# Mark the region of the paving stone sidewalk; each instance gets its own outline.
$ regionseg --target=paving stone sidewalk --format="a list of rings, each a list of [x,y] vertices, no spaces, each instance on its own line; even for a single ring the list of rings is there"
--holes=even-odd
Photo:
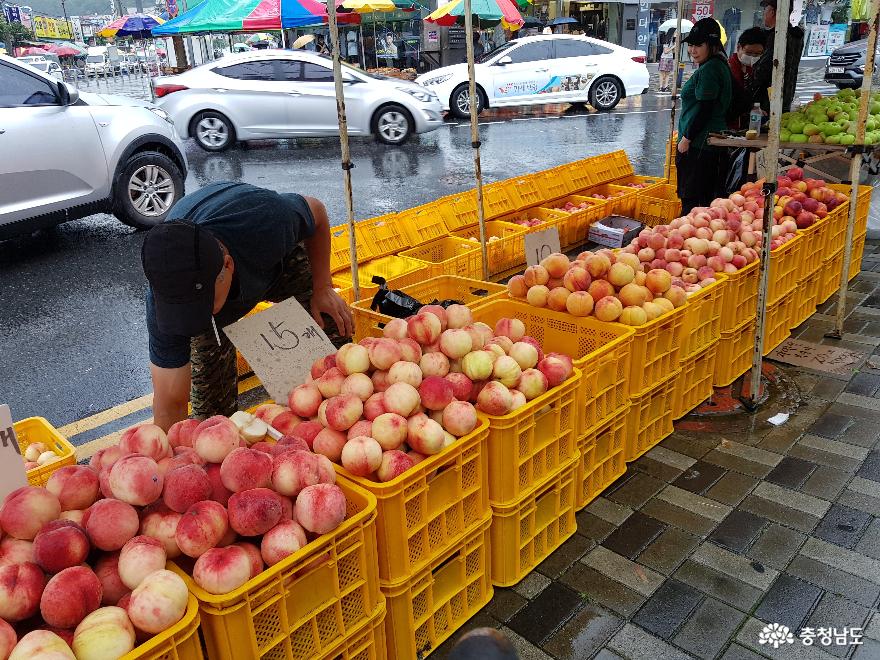
[[[578,532],[514,588],[496,588],[494,599],[432,656],[442,659],[463,631],[484,625],[499,628],[513,641],[522,660],[581,659],[681,660],[688,658],[735,660],[774,659],[880,658],[880,397],[880,367],[880,339],[880,241],[868,241],[860,275],[851,283],[845,339],[835,345],[873,354],[868,363],[849,379],[776,364],[799,392],[800,404],[788,422],[776,428],[765,420],[780,407],[738,417],[724,432],[687,431],[680,424],[675,433],[629,466],[628,472],[577,515]],[[837,294],[791,334],[807,341],[833,342],[822,337],[833,325]],[[862,629],[861,645],[823,644],[819,637],[808,647],[797,637],[800,629]],[[764,626],[775,623],[788,626],[796,639],[777,648],[758,642]]]

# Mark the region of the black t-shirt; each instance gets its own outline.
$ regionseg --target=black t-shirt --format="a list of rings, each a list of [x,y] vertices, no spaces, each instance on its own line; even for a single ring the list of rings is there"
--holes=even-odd
[[[227,248],[234,261],[234,276],[228,299],[215,318],[218,327],[223,327],[241,318],[263,299],[281,274],[285,259],[300,241],[311,237],[314,232],[314,219],[306,200],[299,194],[281,194],[247,184],[220,181],[184,197],[173,207],[166,221],[187,219],[205,228]],[[148,288],[146,299],[146,312],[150,361],[160,368],[176,368],[184,366],[190,361],[190,337],[164,334],[159,330],[154,311],[152,291]]]

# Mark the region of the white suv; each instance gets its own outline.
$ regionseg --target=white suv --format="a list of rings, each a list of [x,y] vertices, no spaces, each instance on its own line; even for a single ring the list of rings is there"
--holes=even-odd
[[[148,228],[164,220],[173,204],[183,196],[187,163],[172,122],[163,110],[142,101],[114,96],[80,93],[73,87],[14,59],[0,55],[0,160],[0,239],[46,227],[99,212],[111,212],[125,224],[138,228]]]
[[[597,111],[612,110],[623,97],[647,93],[649,78],[643,51],[633,50],[588,37],[571,35],[541,35],[511,41],[481,59],[475,66],[479,111],[485,108],[554,103],[591,104]],[[434,70],[417,78],[416,82],[437,94],[445,110],[460,118],[467,118],[470,113],[467,64],[458,64]]]

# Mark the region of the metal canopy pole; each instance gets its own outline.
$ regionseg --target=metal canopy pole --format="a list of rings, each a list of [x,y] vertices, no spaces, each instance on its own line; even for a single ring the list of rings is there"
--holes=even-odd
[[[473,38],[472,40],[473,24],[472,7],[471,0],[464,0],[465,25],[466,37],[466,51],[469,81],[469,98],[471,133],[476,184],[477,207],[484,281],[489,279],[489,268],[487,252],[485,217],[483,205],[483,193],[478,122],[478,99],[476,89]]]
[[[678,90],[679,69],[681,64],[681,24],[685,7],[685,0],[678,0],[677,11],[677,26],[675,36],[675,49],[673,63],[673,72],[672,93],[671,98],[672,104],[670,112],[670,139],[667,148],[667,160],[671,172],[677,150],[677,144],[673,137],[676,132],[676,113]]]
[[[759,279],[756,318],[756,330],[750,381],[750,391],[749,396],[752,406],[756,405],[760,397],[760,382],[766,325],[766,301],[770,270],[770,260],[772,233],[774,222],[773,212],[777,187],[779,140],[781,123],[787,40],[790,10],[790,0],[778,0],[776,11],[777,19],[774,38],[773,67],[771,82],[770,113],[768,125],[768,144],[766,153],[770,154],[767,162],[764,189],[763,230],[759,269]]]
[[[835,338],[842,338],[846,313],[846,297],[848,289],[849,271],[852,255],[852,243],[856,216],[860,174],[871,90],[871,85],[874,69],[876,44],[880,19],[880,0],[872,2],[871,24],[867,47],[860,98],[859,111],[856,126],[855,148],[852,156],[849,175],[851,190],[847,228],[845,237],[843,261],[837,307],[835,330],[827,336]]]
[[[350,253],[351,269],[354,300],[360,300],[358,273],[357,252],[355,233],[353,201],[351,179],[351,170],[353,166],[350,160],[350,153],[344,95],[344,90],[340,57],[339,36],[337,23],[336,4],[335,0],[327,0],[328,18],[330,37],[332,41],[332,57],[339,130],[340,134],[341,156],[350,245]]]

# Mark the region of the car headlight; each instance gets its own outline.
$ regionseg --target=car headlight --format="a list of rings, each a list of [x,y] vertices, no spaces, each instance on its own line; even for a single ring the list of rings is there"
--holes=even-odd
[[[452,73],[448,73],[443,75],[428,79],[420,83],[421,84],[427,86],[438,85],[443,83],[451,79],[453,75]]]
[[[436,99],[436,95],[428,91],[410,87],[397,87],[397,89],[410,95],[422,102],[429,102]]]
[[[167,112],[162,109],[157,107],[152,106],[147,108],[156,115],[170,124],[174,124],[173,120]]]

